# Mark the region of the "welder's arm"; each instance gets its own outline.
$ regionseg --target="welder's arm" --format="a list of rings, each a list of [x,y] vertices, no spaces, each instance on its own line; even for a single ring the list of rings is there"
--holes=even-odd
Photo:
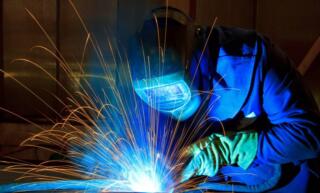
[[[265,67],[264,65],[263,86],[263,107],[271,124],[271,128],[264,128],[259,134],[259,138],[257,156],[258,160],[265,163],[276,163],[280,164],[299,161],[317,157],[320,151],[320,118],[313,110],[310,98],[307,95],[300,83],[298,74],[291,68],[289,59],[276,47],[267,41],[266,42],[267,46],[262,49],[267,60]]]
[[[181,175],[181,180],[182,182],[187,180],[194,176],[209,176],[211,177],[217,174],[219,168],[224,165],[237,165],[244,169],[247,169],[256,156],[258,137],[257,132],[238,132],[236,133],[228,133],[225,135],[215,133],[206,138],[201,140],[196,143],[191,145],[184,153],[186,157],[190,157],[191,159],[184,168]]]

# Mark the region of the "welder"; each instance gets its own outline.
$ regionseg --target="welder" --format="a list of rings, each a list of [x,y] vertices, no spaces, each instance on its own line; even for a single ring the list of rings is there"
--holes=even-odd
[[[206,182],[200,183],[198,188],[203,190],[218,191],[247,192],[311,192],[317,187],[314,183],[319,182],[318,160],[320,149],[320,119],[316,106],[309,94],[301,83],[299,74],[295,71],[289,58],[275,45],[266,37],[254,31],[220,26],[208,27],[190,25],[190,19],[180,11],[173,8],[160,8],[153,11],[151,15],[144,23],[136,35],[136,44],[137,48],[143,47],[143,53],[138,49],[130,49],[129,54],[134,88],[138,96],[151,107],[182,122],[187,122],[198,116],[206,115],[206,122],[212,124],[209,133],[203,138],[188,146],[184,153],[189,159],[185,163],[181,173],[181,182],[185,182],[197,176],[208,176]],[[221,122],[224,127],[224,133],[218,126]]]

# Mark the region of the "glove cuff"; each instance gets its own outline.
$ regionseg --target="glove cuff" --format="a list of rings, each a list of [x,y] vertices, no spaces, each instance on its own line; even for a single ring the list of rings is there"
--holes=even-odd
[[[251,164],[254,160],[256,156],[258,144],[258,133],[256,132],[242,132],[237,134],[239,136],[238,141],[236,141],[233,153],[235,155],[232,157],[236,157],[236,161],[237,165],[246,170]]]
[[[258,133],[254,131],[246,132],[228,133],[225,135],[217,134],[213,134],[210,138],[218,149],[218,152],[220,161],[220,165],[229,165],[236,164],[242,168],[247,169],[251,164],[254,160],[256,156],[258,143]]]

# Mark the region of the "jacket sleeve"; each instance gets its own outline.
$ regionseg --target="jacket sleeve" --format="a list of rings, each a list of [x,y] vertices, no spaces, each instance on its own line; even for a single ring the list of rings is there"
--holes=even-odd
[[[299,75],[291,66],[291,62],[285,54],[268,40],[263,38],[262,42],[261,57],[263,65],[261,73],[262,93],[263,108],[270,123],[270,127],[263,129],[259,134],[259,138],[257,154],[257,159],[266,163],[276,163],[280,164],[299,161],[314,158],[319,156],[320,144],[320,120],[318,112],[315,110],[316,106],[312,103],[312,99],[304,89],[299,79]]]

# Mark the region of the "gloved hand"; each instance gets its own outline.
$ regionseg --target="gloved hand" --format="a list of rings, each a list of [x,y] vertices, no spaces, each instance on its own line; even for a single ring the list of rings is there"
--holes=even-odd
[[[191,145],[184,153],[186,157],[187,156],[191,157],[190,162],[186,165],[182,171],[181,178],[181,182],[183,182],[194,176],[208,176],[210,177],[215,176],[221,166],[226,165],[231,165],[235,164],[239,166],[244,169],[248,168],[256,156],[258,140],[258,136],[257,132],[251,131],[250,132],[246,132],[228,133],[225,135],[215,133],[204,139]]]

